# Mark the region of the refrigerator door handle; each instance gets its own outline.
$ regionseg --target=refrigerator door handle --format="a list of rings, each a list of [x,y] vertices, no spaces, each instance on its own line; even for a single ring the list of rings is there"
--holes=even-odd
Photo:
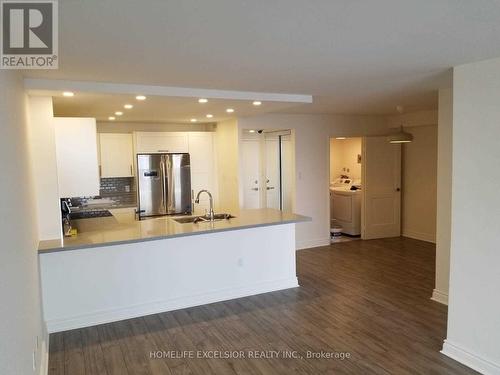
[[[167,214],[175,213],[176,211],[175,193],[174,186],[174,180],[175,176],[174,175],[175,171],[174,170],[173,160],[173,155],[166,156],[167,163],[166,178],[167,186],[166,197],[167,205],[166,209]]]
[[[161,200],[162,206],[164,213],[167,213],[166,196],[166,187],[165,180],[166,176],[165,165],[165,160],[164,156],[161,157],[160,168],[160,178],[161,182],[162,196]]]

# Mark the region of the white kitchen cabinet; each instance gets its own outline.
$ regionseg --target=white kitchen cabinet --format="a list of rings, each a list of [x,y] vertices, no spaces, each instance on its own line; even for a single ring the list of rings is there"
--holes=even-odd
[[[133,145],[132,134],[100,133],[99,136],[100,158],[100,173],[102,178],[123,177],[133,177],[133,166],[134,162],[133,155]]]
[[[94,196],[99,194],[99,181],[96,123],[95,118],[71,118],[55,117],[54,124],[56,147],[57,168],[59,191],[59,197],[63,198],[70,197]]]
[[[218,203],[218,191],[216,177],[215,159],[213,133],[211,132],[188,132],[188,148],[190,156],[191,168],[191,187],[195,195],[202,189],[206,189],[210,191],[216,204]],[[209,202],[207,194],[203,194],[200,198],[200,204],[194,207],[202,210],[209,208]]]
[[[135,144],[136,153],[181,153],[188,152],[188,136],[186,132],[135,132],[135,138],[136,146]]]

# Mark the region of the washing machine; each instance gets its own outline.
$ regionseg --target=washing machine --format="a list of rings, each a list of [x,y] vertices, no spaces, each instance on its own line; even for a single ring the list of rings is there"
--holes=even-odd
[[[355,180],[348,178],[338,178],[330,184],[330,208],[331,212],[332,226],[336,224],[343,227],[342,233],[353,236],[357,236],[361,234],[361,180]]]

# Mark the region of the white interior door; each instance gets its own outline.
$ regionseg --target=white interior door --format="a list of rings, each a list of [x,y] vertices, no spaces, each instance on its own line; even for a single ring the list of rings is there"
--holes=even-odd
[[[282,210],[288,212],[293,212],[293,197],[294,181],[295,177],[294,173],[293,150],[293,146],[292,139],[290,134],[281,136],[281,148],[282,152],[281,157],[281,166],[282,182],[281,186],[282,190]]]
[[[400,236],[401,231],[401,146],[398,144],[390,144],[385,137],[365,137],[363,140],[363,162],[362,167],[363,173],[362,237],[364,239],[371,239]]]
[[[280,145],[278,136],[265,136],[265,171],[263,187],[265,194],[265,207],[280,210],[280,188],[281,184],[280,179]]]
[[[250,140],[242,140],[241,145],[242,168],[243,196],[243,207],[247,209],[255,209],[261,207],[260,186],[260,165],[261,161],[260,143],[258,139],[254,139]]]

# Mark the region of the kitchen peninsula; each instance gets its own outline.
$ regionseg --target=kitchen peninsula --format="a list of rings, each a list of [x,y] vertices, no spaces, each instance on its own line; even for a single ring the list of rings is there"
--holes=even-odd
[[[306,217],[271,209],[257,209],[232,212],[235,217],[214,222],[180,223],[170,216],[138,221],[131,212],[111,211],[112,217],[75,220],[78,235],[58,240],[41,241],[39,247],[44,311],[49,332],[56,332],[230,299],[298,286],[295,265],[295,223],[311,220]]]

